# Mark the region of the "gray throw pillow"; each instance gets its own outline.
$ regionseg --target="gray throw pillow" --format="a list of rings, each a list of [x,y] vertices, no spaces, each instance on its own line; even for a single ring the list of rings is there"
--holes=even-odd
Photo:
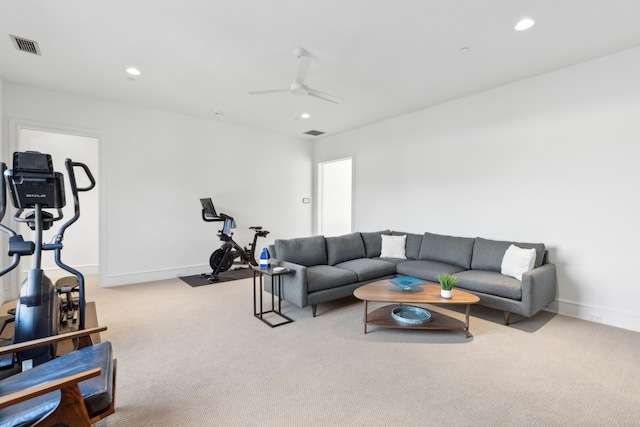
[[[441,262],[467,269],[470,269],[473,248],[475,239],[473,238],[458,237],[425,233],[423,239],[419,255],[419,259]]]
[[[406,246],[406,255],[408,259],[418,259],[420,250],[422,244],[423,236],[422,234],[418,234],[408,233],[394,231],[390,234],[395,235],[407,235]]]
[[[345,261],[366,257],[365,249],[363,241],[359,233],[353,233],[346,235],[326,238],[327,257],[328,265],[332,266]]]
[[[278,259],[305,266],[313,266],[327,263],[325,243],[325,237],[323,235],[310,237],[289,239],[283,240],[279,239],[275,241],[275,248]]]
[[[389,235],[391,234],[390,230],[383,230],[385,231],[371,232],[360,232],[365,248],[366,256],[368,258],[379,257],[381,252],[381,234]]]

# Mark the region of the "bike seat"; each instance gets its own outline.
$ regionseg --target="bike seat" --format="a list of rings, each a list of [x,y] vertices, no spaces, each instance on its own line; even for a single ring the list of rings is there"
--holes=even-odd
[[[262,229],[262,227],[260,226],[253,226],[248,228],[258,231]]]

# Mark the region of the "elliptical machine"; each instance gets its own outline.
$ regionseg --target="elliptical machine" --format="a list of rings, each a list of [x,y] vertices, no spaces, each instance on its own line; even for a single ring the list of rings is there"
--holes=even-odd
[[[57,335],[60,322],[60,301],[56,287],[41,268],[42,251],[49,250],[54,251],[54,258],[57,265],[77,277],[79,296],[79,318],[78,329],[85,329],[85,313],[84,276],[79,272],[61,261],[62,242],[66,229],[78,219],[80,215],[78,192],[90,190],[95,187],[95,181],[89,169],[85,164],[66,159],[65,164],[73,196],[74,216],[61,226],[53,243],[43,243],[43,230],[48,230],[54,222],[63,218],[62,209],[65,205],[64,181],[62,173],[54,172],[51,155],[30,151],[13,153],[13,169],[8,170],[5,164],[0,162],[0,167],[6,183],[0,191],[0,222],[4,217],[6,210],[6,187],[9,188],[13,204],[17,211],[13,218],[18,222],[25,223],[35,232],[34,241],[24,241],[23,237],[8,227],[0,224],[0,230],[9,235],[8,255],[13,257],[10,265],[0,271],[0,277],[19,266],[21,256],[33,255],[33,263],[27,277],[22,283],[15,314],[13,343],[17,343]],[[46,362],[55,357],[56,345],[47,345],[9,355],[11,360],[2,360],[3,369],[9,369],[17,362],[23,371]],[[76,167],[82,168],[91,183],[86,187],[78,188],[74,171]],[[55,215],[44,209],[56,209]]]
[[[257,266],[258,264],[255,258],[256,241],[258,237],[266,237],[270,231],[263,230],[261,226],[253,226],[248,228],[254,231],[253,242],[249,244],[249,248],[241,246],[232,239],[233,234],[232,229],[236,227],[234,218],[223,213],[217,214],[210,197],[205,199],[200,199],[202,207],[202,219],[206,222],[223,222],[223,229],[218,231],[218,237],[223,242],[222,246],[211,254],[209,263],[213,273],[201,275],[207,277],[210,284],[219,280],[218,274],[225,271],[229,270],[233,264],[235,259],[239,258],[241,264]]]

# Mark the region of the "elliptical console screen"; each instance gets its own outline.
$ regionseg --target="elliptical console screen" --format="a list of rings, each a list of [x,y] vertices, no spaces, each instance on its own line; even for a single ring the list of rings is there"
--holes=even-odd
[[[65,206],[64,182],[62,173],[53,171],[53,163],[50,155],[32,151],[14,153],[13,164],[13,169],[6,172],[13,203],[16,208],[33,208],[37,204],[47,208],[61,208]]]
[[[14,174],[17,172],[36,172],[53,173],[53,167],[52,160],[50,155],[37,152],[27,151],[29,152],[18,152],[14,153],[13,166]]]

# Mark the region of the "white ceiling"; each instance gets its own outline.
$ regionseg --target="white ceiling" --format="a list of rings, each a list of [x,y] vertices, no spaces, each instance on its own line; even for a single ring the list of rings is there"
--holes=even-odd
[[[0,78],[4,81],[84,95],[297,136],[312,129],[334,134],[567,66],[640,45],[640,0],[225,0],[91,0],[2,0],[0,7]],[[247,95],[249,91],[284,88],[295,80],[297,61],[292,52],[295,47],[303,47],[314,57],[305,82],[310,86],[344,100],[338,105],[307,96],[295,96],[285,92],[258,96]],[[9,34],[37,41],[43,56],[17,51],[9,38]],[[537,25],[526,32],[516,32],[512,26],[524,16],[536,17]],[[129,66],[139,67],[143,74],[132,82],[124,71]],[[299,118],[304,111],[311,115],[310,119]]]

